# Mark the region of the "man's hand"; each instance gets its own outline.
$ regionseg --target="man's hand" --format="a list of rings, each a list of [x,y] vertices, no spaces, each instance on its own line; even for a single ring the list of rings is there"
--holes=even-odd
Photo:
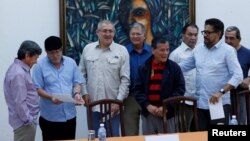
[[[74,98],[76,102],[76,105],[83,105],[85,103],[83,99],[79,93],[78,93],[76,94],[75,94]]]
[[[162,106],[158,108],[157,108],[156,112],[155,112],[157,116],[162,117],[163,117],[164,113],[163,112],[163,107]],[[166,113],[165,112],[165,114],[166,114]]]
[[[111,107],[111,117],[113,117],[117,114],[119,113],[119,105],[117,104],[112,104]]]
[[[249,86],[250,82],[250,78],[248,77],[244,79],[240,85],[241,88],[247,89]]]
[[[146,107],[147,109],[152,115],[157,116],[157,110],[158,112],[157,108],[158,109],[157,107],[150,104],[151,105],[149,105]]]
[[[214,104],[218,103],[218,102],[220,98],[223,94],[219,92],[217,92],[213,95],[212,96],[209,101],[210,101],[210,103]]]
[[[84,106],[85,104],[85,106],[89,104],[90,102],[89,94],[87,94],[82,97],[85,103]]]
[[[53,103],[58,105],[59,104],[64,103],[58,99],[54,97],[52,97],[51,100]]]

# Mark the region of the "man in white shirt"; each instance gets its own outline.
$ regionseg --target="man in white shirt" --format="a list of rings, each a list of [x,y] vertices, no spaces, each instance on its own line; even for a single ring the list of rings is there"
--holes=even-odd
[[[184,26],[182,30],[182,41],[181,45],[174,50],[170,55],[169,59],[176,62],[176,63],[180,63],[181,62],[191,55],[193,49],[194,49],[197,42],[198,36],[198,29],[197,25],[190,23]],[[194,69],[191,70],[187,72],[183,72],[183,73],[185,80],[185,90],[186,88],[185,96],[195,98],[195,94],[196,90],[195,86],[196,82],[195,80],[196,78],[196,70]],[[188,126],[189,130],[192,130],[193,124],[191,124],[193,119],[193,117],[192,108],[189,106],[193,104],[191,103],[186,103],[187,107],[186,115],[188,123]]]

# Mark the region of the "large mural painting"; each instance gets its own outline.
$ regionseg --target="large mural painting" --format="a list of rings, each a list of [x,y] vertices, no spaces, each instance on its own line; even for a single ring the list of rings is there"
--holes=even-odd
[[[146,28],[146,42],[150,44],[153,37],[160,36],[166,37],[170,41],[171,51],[178,46],[181,42],[181,31],[183,26],[187,23],[191,22],[195,22],[195,0],[60,0],[60,28],[61,26],[60,32],[63,41],[64,47],[64,51],[65,55],[69,56],[76,60],[77,63],[79,63],[81,53],[85,45],[91,42],[98,40],[96,33],[97,24],[100,20],[107,19],[112,21],[115,25],[116,30],[116,34],[114,40],[119,43],[125,45],[129,43],[128,33],[129,27],[133,22],[139,22],[143,24]]]

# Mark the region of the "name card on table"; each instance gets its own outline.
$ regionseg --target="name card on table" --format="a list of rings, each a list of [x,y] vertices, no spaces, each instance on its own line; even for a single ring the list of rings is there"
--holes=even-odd
[[[166,135],[157,135],[149,136],[145,136],[145,141],[179,141],[179,135],[177,134],[170,134]]]

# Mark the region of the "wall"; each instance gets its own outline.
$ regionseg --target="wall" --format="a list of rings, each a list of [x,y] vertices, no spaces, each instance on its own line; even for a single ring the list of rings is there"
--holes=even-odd
[[[0,57],[0,107],[1,111],[0,116],[0,140],[9,141],[13,140],[13,134],[11,129],[8,123],[8,113],[5,101],[2,87],[3,83],[4,75],[8,67],[13,61],[16,55],[17,50],[22,41],[28,39],[36,41],[43,49],[43,42],[45,38],[51,35],[59,35],[59,0],[0,0],[0,44],[1,48]],[[239,27],[242,33],[242,44],[250,48],[250,40],[246,40],[250,35],[250,21],[249,17],[247,13],[250,13],[250,2],[243,0],[234,1],[236,0],[196,0],[196,22],[200,29],[200,31],[204,29],[204,22],[207,18],[211,18],[213,17],[221,19],[225,23],[225,27],[231,25],[235,25]],[[78,107],[77,110],[78,114],[77,125],[77,138],[86,137],[87,126],[86,121],[86,116],[85,111],[86,109],[82,107]],[[36,138],[37,141],[41,141],[41,134],[39,126],[37,129],[38,130]],[[200,33],[199,38],[199,42],[204,41]],[[45,55],[44,52],[41,57]]]
[[[224,22],[225,28],[233,25],[238,27],[241,31],[242,41],[241,40],[242,45],[246,45],[245,46],[250,48],[250,40],[248,39],[250,34],[250,27],[249,29],[250,19],[248,13],[250,12],[249,5],[250,7],[250,3],[244,0],[237,0],[239,1],[231,0],[196,0],[196,23],[200,29],[200,31],[204,30],[204,23],[206,19],[211,18],[218,18],[222,20]],[[203,37],[199,32],[199,42],[203,41]]]

